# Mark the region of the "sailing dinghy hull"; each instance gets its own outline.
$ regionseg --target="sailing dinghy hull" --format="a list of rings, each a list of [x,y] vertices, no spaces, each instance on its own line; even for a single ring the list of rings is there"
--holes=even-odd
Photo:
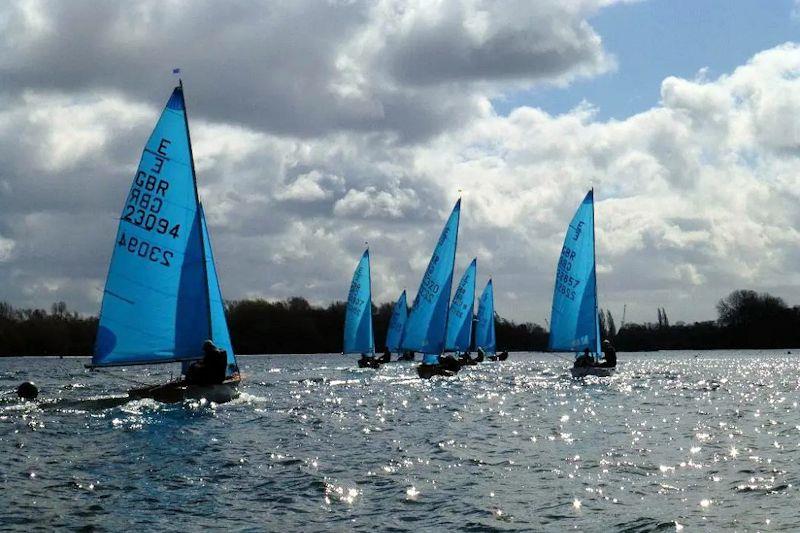
[[[359,368],[364,368],[379,369],[382,363],[376,358],[372,358],[364,359],[360,359],[356,362]]]
[[[615,368],[611,367],[573,367],[571,370],[571,374],[573,378],[579,378],[588,376],[607,377],[612,376],[615,372]]]
[[[168,383],[137,388],[129,390],[128,394],[131,399],[151,399],[163,403],[178,403],[188,400],[197,400],[204,399],[217,403],[225,403],[231,401],[239,396],[238,386],[241,380],[237,378],[225,380],[222,384],[202,385],[187,384],[185,380],[173,381]]]
[[[418,376],[423,379],[429,379],[435,376],[439,376],[450,377],[456,374],[455,372],[441,367],[440,365],[432,365],[422,364],[417,367]]]

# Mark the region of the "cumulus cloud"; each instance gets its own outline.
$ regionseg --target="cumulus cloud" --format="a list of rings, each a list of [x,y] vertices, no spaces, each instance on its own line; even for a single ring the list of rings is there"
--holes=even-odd
[[[18,305],[46,305],[63,298],[88,314],[96,312],[121,207],[143,145],[168,93],[164,64],[182,66],[190,77],[187,94],[200,193],[205,204],[223,288],[226,298],[305,296],[319,303],[346,297],[349,278],[366,240],[372,252],[375,301],[393,301],[404,287],[413,295],[442,224],[459,194],[464,198],[456,275],[477,255],[480,280],[494,276],[499,314],[543,323],[549,313],[555,264],[567,221],[589,187],[596,188],[600,303],[635,320],[655,320],[655,307],[666,307],[673,320],[713,318],[715,301],[736,287],[774,290],[791,302],[800,302],[800,192],[800,133],[795,118],[800,112],[800,47],[791,43],[759,53],[737,69],[716,79],[667,77],[661,85],[661,101],[648,110],[623,120],[600,121],[590,102],[557,116],[526,106],[500,117],[489,103],[494,96],[538,83],[561,84],[614,67],[587,19],[608,1],[478,2],[242,2],[234,8],[193,1],[190,18],[182,1],[108,4],[32,1],[4,4],[0,18],[0,151],[0,297]]]
[[[288,2],[238,0],[234,2],[152,0],[98,4],[94,1],[20,0],[0,7],[1,91],[12,95],[29,89],[72,92],[113,89],[135,99],[158,103],[166,74],[172,66],[181,67],[189,83],[189,100],[199,115],[214,121],[233,122],[262,131],[313,136],[343,129],[386,132],[409,140],[424,137],[465,121],[481,107],[479,85],[511,77],[526,86],[539,81],[561,81],[602,71],[612,64],[602,49],[600,38],[586,20],[606,1],[563,2],[559,0],[505,3],[483,0],[429,2],[424,0],[336,1],[297,0]]]
[[[363,190],[349,190],[345,195],[335,203],[333,211],[335,215],[367,218],[374,217],[400,218],[411,214],[418,203],[414,190],[398,190],[393,193],[388,191],[379,191],[375,186],[370,186]]]

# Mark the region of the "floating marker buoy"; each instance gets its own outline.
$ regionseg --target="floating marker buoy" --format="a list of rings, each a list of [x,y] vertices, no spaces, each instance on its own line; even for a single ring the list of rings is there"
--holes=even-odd
[[[17,393],[20,398],[27,400],[34,400],[38,395],[38,389],[33,383],[29,382],[22,382],[17,389]]]

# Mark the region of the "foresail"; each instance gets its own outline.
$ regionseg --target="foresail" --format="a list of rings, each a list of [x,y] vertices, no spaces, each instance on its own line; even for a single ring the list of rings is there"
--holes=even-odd
[[[400,344],[408,315],[407,304],[406,291],[404,290],[394,306],[392,314],[387,331],[386,340],[386,348],[391,352],[396,352],[400,351]]]
[[[599,349],[594,238],[594,215],[593,192],[589,191],[578,209],[568,227],[557,268],[551,315],[549,349],[580,352],[587,348],[596,353]]]
[[[440,354],[444,351],[449,298],[451,293],[454,262],[456,250],[461,201],[459,199],[445,225],[424,275],[410,311],[401,345],[403,349],[431,354]]]
[[[208,293],[203,259],[201,229],[182,90],[179,86],[174,91],[147,142],[122,212],[103,297],[93,363],[98,366],[164,362],[199,358],[203,342],[210,334]]]
[[[453,296],[448,316],[447,333],[445,350],[462,352],[469,351],[471,345],[476,276],[477,272],[476,259],[473,259],[460,281]]]
[[[488,354],[494,354],[496,349],[494,313],[493,288],[493,283],[490,278],[481,296],[479,301],[475,339],[476,348],[481,348]]]
[[[344,332],[343,353],[356,353],[375,354],[372,320],[371,281],[370,269],[369,252],[368,248],[363,254],[353,275],[347,303]]]
[[[224,302],[219,283],[209,234],[203,207],[200,205],[200,215],[206,260],[206,269],[210,308],[211,332],[211,339],[218,348],[224,349],[227,353],[227,360],[228,364],[226,374],[229,378],[237,369],[237,363],[231,340],[225,312]]]

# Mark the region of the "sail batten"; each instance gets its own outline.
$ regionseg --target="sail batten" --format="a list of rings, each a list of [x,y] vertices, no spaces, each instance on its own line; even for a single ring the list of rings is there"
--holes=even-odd
[[[494,314],[493,283],[490,278],[480,298],[478,308],[475,341],[476,349],[481,348],[485,353],[490,354],[496,353],[496,342]]]
[[[568,227],[557,266],[550,326],[549,349],[555,351],[569,351],[580,352],[588,348],[591,352],[599,353],[600,347],[596,281],[593,191],[589,191],[574,216]]]
[[[448,310],[451,291],[460,213],[461,200],[459,198],[443,229],[421,282],[410,311],[401,345],[402,349],[425,353],[427,360],[432,360],[428,355],[438,356],[444,351],[445,345]]]
[[[407,299],[406,292],[404,289],[394,306],[392,314],[387,331],[386,340],[386,348],[391,352],[398,352],[400,349],[400,345],[408,316]]]
[[[358,353],[374,355],[375,351],[372,318],[371,280],[369,250],[367,249],[363,254],[353,274],[347,304],[345,320],[343,350],[344,354]]]
[[[445,351],[464,352],[469,351],[472,337],[472,327],[474,307],[475,287],[477,271],[477,259],[473,259],[463,275],[453,296],[448,315],[447,331]]]

